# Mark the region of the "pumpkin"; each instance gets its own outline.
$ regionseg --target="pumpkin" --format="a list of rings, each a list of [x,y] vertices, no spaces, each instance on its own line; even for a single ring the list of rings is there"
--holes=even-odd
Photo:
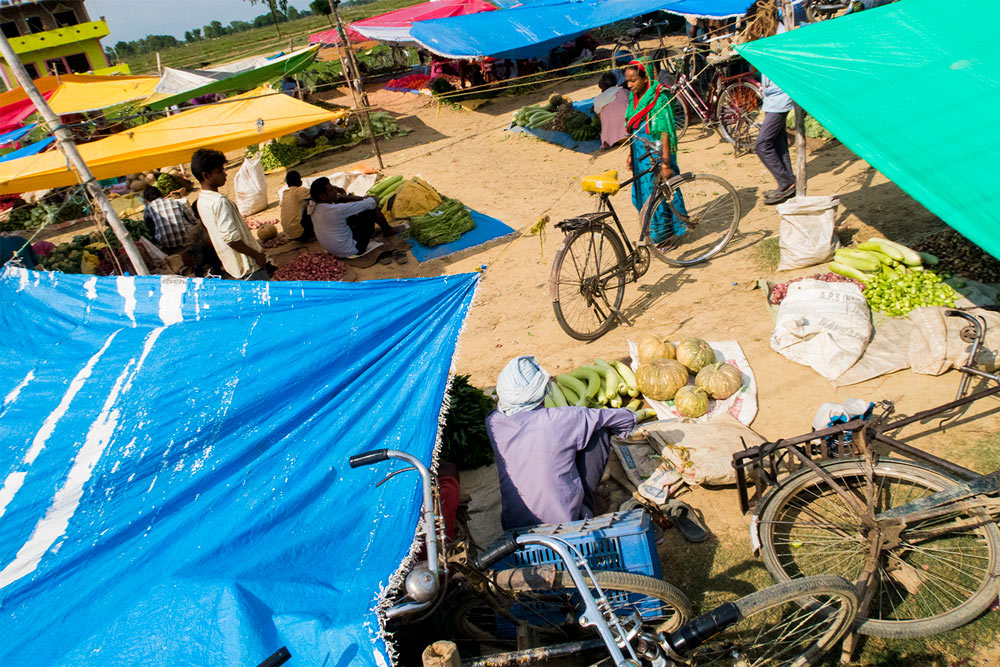
[[[660,361],[675,359],[675,351],[674,346],[669,340],[662,340],[658,337],[651,334],[645,334],[640,339],[637,345],[638,360],[640,364],[654,363]]]
[[[277,235],[276,227],[272,224],[263,224],[257,231],[258,240],[265,241],[275,238]]]
[[[725,362],[716,362],[701,369],[697,374],[695,380],[695,385],[705,391],[714,399],[723,400],[727,399],[739,390],[743,383],[742,372],[734,366]]]
[[[649,364],[640,365],[636,372],[636,386],[645,397],[655,400],[671,400],[680,388],[686,385],[689,376],[687,369],[675,360],[671,359]]]
[[[702,389],[696,386],[687,385],[680,388],[677,392],[674,398],[674,403],[678,413],[685,417],[692,418],[696,418],[705,414],[708,410],[708,394]]]
[[[697,373],[704,367],[715,362],[716,360],[715,354],[710,345],[704,340],[696,338],[690,338],[677,345],[675,352],[677,360],[692,372]]]

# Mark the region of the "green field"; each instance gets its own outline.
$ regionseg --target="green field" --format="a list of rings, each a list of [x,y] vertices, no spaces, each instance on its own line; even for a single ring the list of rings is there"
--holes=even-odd
[[[312,16],[280,24],[282,37],[278,38],[273,27],[259,28],[217,38],[208,39],[159,52],[163,67],[195,69],[207,69],[212,65],[288,49],[290,40],[293,48],[300,48],[306,45],[310,34],[330,28],[330,24],[325,16]],[[341,8],[341,15],[345,23],[381,14],[418,3],[423,0],[375,0],[377,1],[355,7],[347,6]],[[156,53],[149,53],[125,59],[134,74],[156,74]]]

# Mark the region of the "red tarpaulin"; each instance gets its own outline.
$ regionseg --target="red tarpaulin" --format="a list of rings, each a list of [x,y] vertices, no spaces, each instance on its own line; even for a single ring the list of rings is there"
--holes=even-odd
[[[496,10],[496,6],[483,0],[434,0],[355,22],[348,26],[349,35],[352,41],[368,39],[393,42],[406,42],[413,41],[409,31],[412,24],[422,21],[460,16]],[[310,36],[310,42],[339,43],[339,38],[333,39],[336,35],[336,30],[332,30]]]

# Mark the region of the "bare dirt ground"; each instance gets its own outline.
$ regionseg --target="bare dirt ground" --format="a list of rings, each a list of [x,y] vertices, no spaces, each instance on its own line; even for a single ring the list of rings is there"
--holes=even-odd
[[[725,253],[707,264],[680,271],[655,262],[646,277],[626,290],[625,311],[635,329],[621,326],[589,345],[567,337],[555,321],[547,289],[550,264],[563,235],[551,225],[544,237],[511,237],[438,260],[357,270],[357,280],[391,279],[459,273],[486,267],[461,340],[455,371],[470,374],[476,386],[492,386],[504,363],[517,354],[534,354],[553,375],[598,358],[623,357],[626,337],[635,330],[649,330],[665,336],[739,341],[757,377],[759,413],[752,427],[768,439],[805,433],[819,404],[854,397],[872,400],[892,399],[902,413],[912,413],[951,399],[959,380],[954,372],[936,378],[905,371],[847,388],[836,388],[811,369],[794,364],[770,349],[771,324],[761,291],[752,289],[755,279],[775,277],[756,260],[755,244],[778,233],[779,218],[773,207],[763,206],[760,193],[775,184],[754,155],[734,157],[732,147],[696,124],[680,142],[678,159],[681,170],[719,174],[736,186],[745,208],[738,235]],[[500,98],[474,112],[437,105],[427,97],[372,89],[371,103],[395,114],[413,133],[380,144],[387,174],[419,175],[444,193],[523,232],[545,214],[554,222],[570,215],[593,210],[596,202],[579,188],[580,176],[612,169],[626,174],[624,151],[615,150],[586,155],[504,131],[513,110],[557,92],[579,101],[597,94],[596,78],[570,82],[517,98]],[[944,226],[942,222],[838,142],[810,142],[808,157],[809,194],[838,194],[840,233],[843,240],[883,236],[905,243]],[[715,598],[714,591],[742,594],[767,583],[766,573],[750,552],[746,518],[740,514],[734,489],[697,489],[684,498],[703,513],[714,539],[702,545],[689,545],[669,530],[660,549],[668,577],[698,601]],[[997,433],[996,402],[983,401],[944,432],[920,440],[918,444],[976,469],[989,465],[978,454],[977,444]],[[298,166],[303,176],[333,171],[361,162],[376,166],[370,147],[366,144]],[[959,661],[947,646],[924,660],[881,664],[996,664],[996,653],[973,649],[974,661]],[[625,191],[614,202],[633,234],[638,220]],[[272,202],[282,176],[269,176]],[[780,275],[783,280],[825,268]],[[278,217],[273,207],[257,217]],[[349,99],[332,97],[331,102],[350,105]]]

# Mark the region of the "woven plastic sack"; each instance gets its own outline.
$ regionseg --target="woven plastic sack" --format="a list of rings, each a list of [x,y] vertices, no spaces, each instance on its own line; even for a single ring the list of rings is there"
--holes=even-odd
[[[778,270],[781,271],[812,266],[829,260],[840,244],[835,234],[836,210],[840,200],[832,196],[810,196],[808,197],[796,197],[776,207],[781,218],[779,235],[780,259]]]
[[[268,206],[267,195],[267,185],[264,171],[261,165],[259,156],[253,156],[245,159],[234,179],[235,200],[240,213],[245,217],[263,210]]]

